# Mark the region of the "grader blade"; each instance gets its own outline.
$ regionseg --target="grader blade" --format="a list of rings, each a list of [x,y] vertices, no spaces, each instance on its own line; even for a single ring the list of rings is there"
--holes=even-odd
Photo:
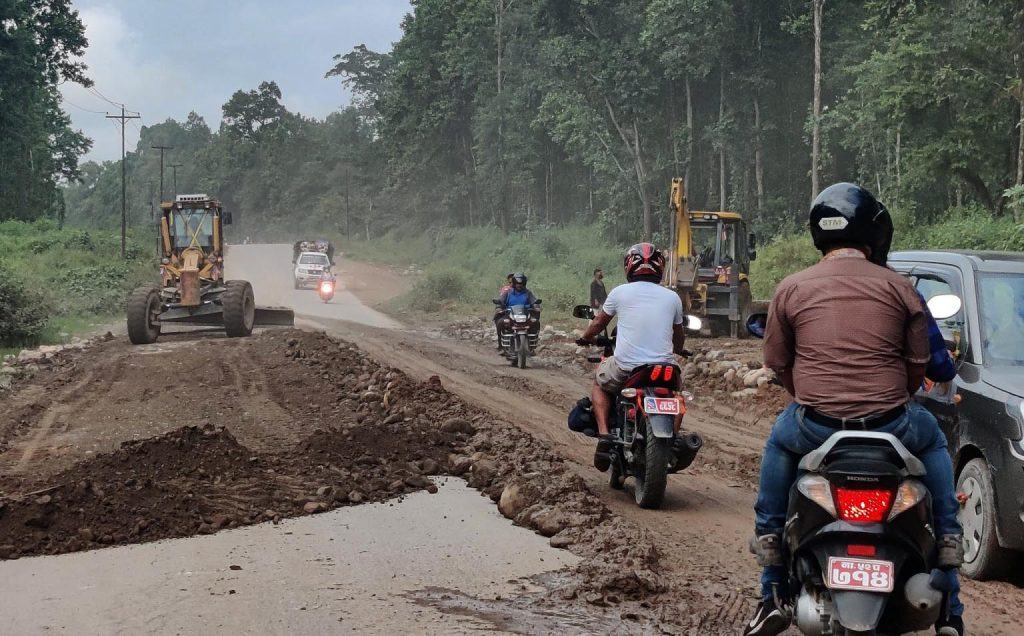
[[[255,320],[254,324],[257,326],[281,326],[290,327],[294,326],[294,312],[292,309],[279,307],[255,307]]]

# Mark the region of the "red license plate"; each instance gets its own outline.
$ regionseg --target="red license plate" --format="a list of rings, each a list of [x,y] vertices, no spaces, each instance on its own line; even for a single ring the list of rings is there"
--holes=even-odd
[[[680,412],[680,407],[679,400],[675,398],[662,398],[644,397],[644,411],[649,414],[659,414],[678,415]]]
[[[835,557],[830,557],[828,562],[827,587],[831,589],[888,593],[894,589],[894,567],[892,562],[876,560]]]

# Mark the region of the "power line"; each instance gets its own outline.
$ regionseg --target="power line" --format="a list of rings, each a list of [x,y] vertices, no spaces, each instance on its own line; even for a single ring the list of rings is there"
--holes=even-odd
[[[86,89],[91,92],[98,97],[106,102],[119,108],[123,108],[124,104],[112,101],[104,95],[94,86],[91,86]]]
[[[107,114],[103,111],[99,111],[86,108],[79,105],[69,100],[66,97],[62,96],[61,97],[62,102],[67,104],[73,107],[86,112],[96,114]]]

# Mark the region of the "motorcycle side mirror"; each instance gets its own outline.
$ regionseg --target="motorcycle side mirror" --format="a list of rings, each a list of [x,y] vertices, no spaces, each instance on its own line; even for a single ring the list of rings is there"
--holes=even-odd
[[[592,320],[595,316],[593,308],[589,306],[585,305],[576,305],[572,311],[572,315],[577,318],[590,319]]]
[[[539,306],[540,305],[542,304],[542,300],[540,299],[536,299],[534,304]]]
[[[497,306],[500,306],[501,304],[501,300],[498,298],[494,298],[493,300],[492,298],[492,303]]]
[[[692,315],[686,315],[685,326],[689,330],[698,332],[702,329],[703,325],[702,321],[699,317]]]
[[[746,322],[746,328],[750,334],[757,338],[764,338],[765,328],[767,320],[767,313],[756,313],[750,315]]]
[[[951,318],[960,312],[962,305],[962,300],[957,296],[953,294],[941,294],[933,297],[927,301],[927,305],[930,312],[935,320],[943,320]]]

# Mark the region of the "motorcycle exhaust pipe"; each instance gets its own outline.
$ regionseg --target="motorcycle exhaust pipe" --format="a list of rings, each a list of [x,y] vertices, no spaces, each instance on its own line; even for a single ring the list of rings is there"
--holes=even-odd
[[[904,592],[907,602],[918,611],[925,612],[938,611],[943,599],[943,592],[932,585],[932,575],[928,573],[919,573],[909,578],[905,586]]]
[[[682,470],[690,466],[703,445],[702,437],[696,433],[688,433],[675,439],[673,450],[676,460],[675,470]]]

